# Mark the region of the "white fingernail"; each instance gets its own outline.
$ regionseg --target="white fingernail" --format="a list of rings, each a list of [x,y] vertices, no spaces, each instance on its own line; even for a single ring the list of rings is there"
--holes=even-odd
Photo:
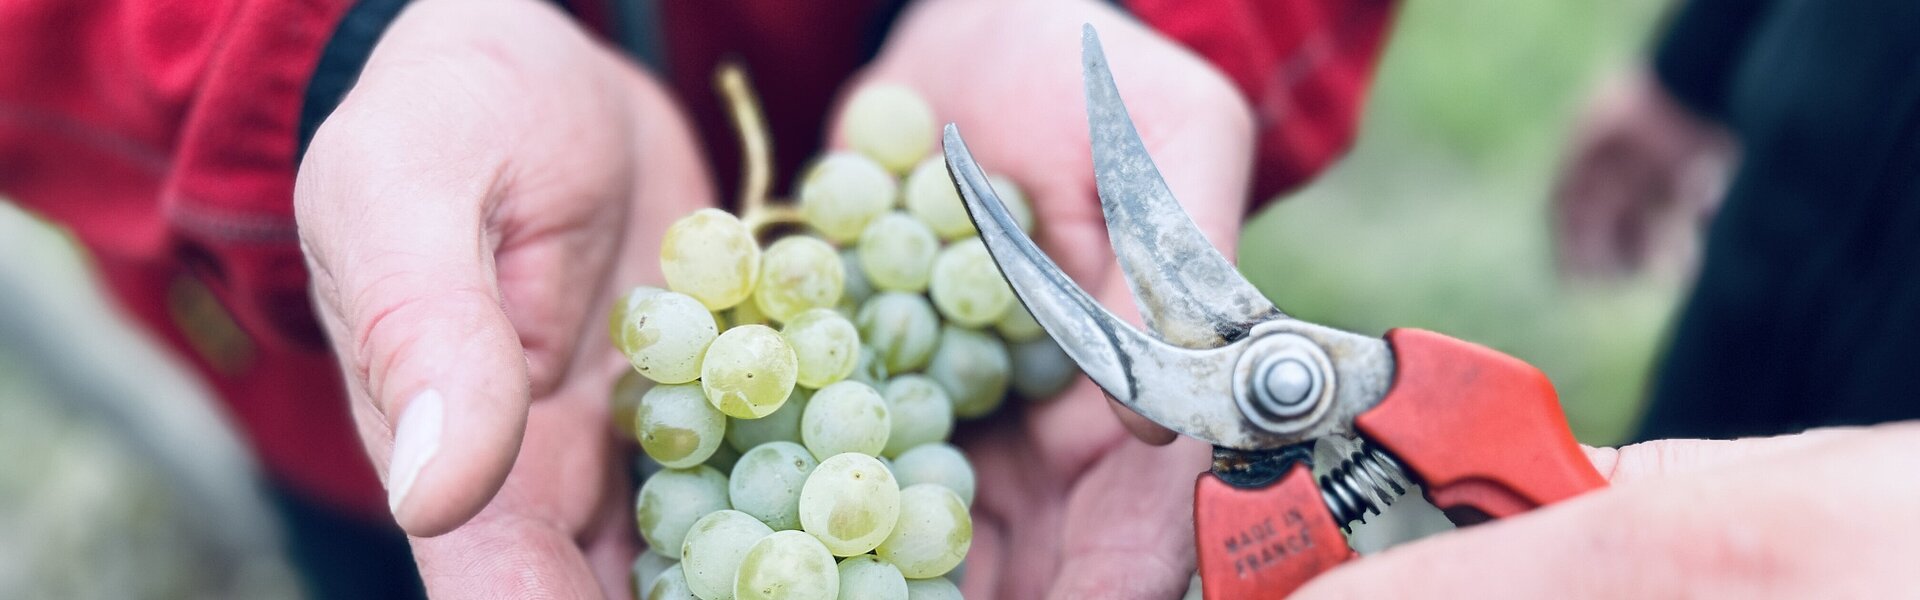
[[[429,389],[416,395],[404,410],[396,426],[393,450],[389,466],[389,509],[397,514],[421,470],[434,456],[439,448],[443,427],[443,399],[437,391]]]

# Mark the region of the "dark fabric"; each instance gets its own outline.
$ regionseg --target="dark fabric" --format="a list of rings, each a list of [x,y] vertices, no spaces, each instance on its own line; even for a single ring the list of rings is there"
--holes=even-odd
[[[1920,416],[1920,248],[1920,3],[1904,0],[1778,0],[1753,20],[1744,47],[1718,70],[1698,73],[1701,79],[1725,78],[1724,118],[1744,147],[1743,161],[1710,232],[1699,281],[1677,323],[1670,352],[1658,378],[1642,437],[1729,437],[1790,432],[1817,426],[1877,423]],[[1679,27],[1660,52],[1668,58],[1714,41],[1684,38],[1693,29]],[[1693,10],[1727,3],[1702,1],[1682,14],[1682,21],[1712,18]]]
[[[360,0],[348,9],[334,29],[333,34],[322,51],[305,94],[301,110],[296,160],[301,159],[319,126],[334,110],[357,79],[372,51],[374,45],[409,0]]]
[[[301,492],[273,485],[270,496],[282,523],[288,555],[300,575],[303,591],[310,600],[359,599],[404,600],[425,599],[425,593],[405,537],[391,521],[372,522],[314,501]]]

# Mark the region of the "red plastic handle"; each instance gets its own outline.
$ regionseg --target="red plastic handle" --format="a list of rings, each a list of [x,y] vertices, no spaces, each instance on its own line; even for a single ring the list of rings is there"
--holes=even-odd
[[[1549,379],[1533,366],[1491,349],[1432,332],[1398,328],[1385,335],[1396,357],[1394,386],[1378,406],[1355,419],[1356,426],[1372,442],[1385,448],[1421,479],[1430,500],[1441,509],[1471,508],[1497,519],[1559,501],[1607,485],[1574,440]]]
[[[1276,481],[1262,488],[1237,488],[1206,472],[1197,479],[1195,494],[1195,524],[1198,560],[1206,600],[1230,600],[1284,597],[1319,574],[1355,557],[1325,504],[1308,466],[1298,462]]]

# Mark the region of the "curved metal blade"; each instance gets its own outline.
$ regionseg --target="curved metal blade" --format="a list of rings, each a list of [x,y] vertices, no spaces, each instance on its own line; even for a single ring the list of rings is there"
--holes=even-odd
[[[1271,437],[1249,426],[1232,403],[1231,374],[1244,344],[1208,349],[1183,349],[1150,338],[1106,310],[1061,271],[1056,264],[1023,233],[995,193],[953,124],[944,130],[943,145],[949,171],[984,244],[1027,309],[1086,375],[1116,400],[1152,420],[1186,435],[1225,447],[1254,448],[1273,444]]]
[[[1244,337],[1255,323],[1286,317],[1214,248],[1174,198],[1151,159],[1122,102],[1095,30],[1089,25],[1083,26],[1083,72],[1095,178],[1112,246],[1148,327],[1166,342],[1189,348],[1218,347]]]

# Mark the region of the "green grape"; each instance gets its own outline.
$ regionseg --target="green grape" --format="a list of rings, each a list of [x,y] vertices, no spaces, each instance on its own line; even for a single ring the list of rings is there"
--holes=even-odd
[[[1072,384],[1078,372],[1077,366],[1051,337],[1043,336],[1031,340],[1015,343],[1008,348],[1011,360],[1011,388],[1022,397],[1036,401],[1053,398]]]
[[[1190,579],[1189,586],[1181,600],[1204,600],[1204,594],[1202,581],[1197,571]]]
[[[975,475],[971,465],[962,452],[950,444],[938,442],[915,446],[894,458],[893,471],[902,488],[923,483],[930,483],[943,486],[955,492],[966,505],[971,505],[975,492]]]
[[[1024,233],[1032,234],[1035,224],[1033,211],[1022,189],[1008,177],[999,174],[989,175],[989,182],[992,189],[1008,210],[1018,226]]]
[[[730,447],[738,451],[745,452],[771,441],[800,442],[800,421],[811,393],[807,388],[796,387],[781,407],[765,416],[757,419],[731,419],[727,428],[726,439]]]
[[[733,584],[742,559],[751,547],[761,539],[773,533],[772,529],[746,513],[735,510],[722,510],[705,515],[692,525],[683,543],[681,553],[681,566],[689,589],[697,596],[706,600],[730,600],[733,596]]]
[[[820,541],[804,532],[796,531],[779,531],[762,538],[751,547],[741,561],[734,585],[734,597],[740,600],[832,600],[838,596],[838,570],[833,557]]]
[[[917,371],[926,366],[939,341],[939,319],[930,303],[922,295],[896,292],[884,292],[873,295],[860,310],[855,321],[864,344],[874,349],[888,373],[904,373]]]
[[[702,366],[701,381],[708,401],[728,416],[741,419],[754,419],[766,416],[779,408],[791,393],[796,383],[797,359],[792,349],[776,331],[764,325],[746,325],[730,329],[720,334],[709,347]]]
[[[812,397],[802,417],[802,439],[805,446],[817,458],[823,460],[841,453],[854,452],[870,455],[879,455],[886,444],[891,428],[889,410],[885,399],[869,385],[852,381],[843,381],[818,390]]]
[[[908,600],[963,600],[961,593],[955,583],[943,578],[931,578],[927,579],[907,579]]]
[[[676,384],[689,382],[699,377],[701,361],[706,348],[720,332],[711,314],[699,301],[688,295],[672,292],[663,292],[650,295],[637,301],[630,307],[614,341],[617,348],[627,356],[635,370],[660,383]]]
[[[859,252],[857,248],[848,248],[840,252],[845,278],[844,290],[841,299],[835,308],[851,319],[860,307],[875,291],[865,274],[860,264]]]
[[[872,555],[860,555],[847,558],[838,564],[839,596],[842,600],[906,600],[908,593],[906,580],[896,567]]]
[[[810,236],[796,235],[780,239],[766,249],[758,288],[754,291],[754,302],[762,313],[775,321],[788,322],[803,311],[813,308],[833,308],[838,302],[843,290],[845,274],[837,252],[828,243]]]
[[[870,223],[860,236],[858,248],[861,270],[873,287],[881,290],[917,293],[926,290],[935,256],[940,249],[940,241],[931,229],[917,219],[902,212],[897,211],[881,216]]]
[[[877,387],[884,384],[887,379],[888,371],[883,361],[872,347],[863,344],[860,349],[859,359],[853,373],[849,376],[848,380],[856,381]]]
[[[959,564],[943,576],[946,580],[950,581],[955,585],[959,585],[963,583],[968,564],[967,560],[963,559]]]
[[[646,453],[664,466],[671,468],[686,468],[702,463],[712,456],[724,438],[727,418],[708,403],[699,385],[693,384],[659,385],[648,392],[643,398],[636,416],[640,444]]]
[[[755,302],[742,302],[726,312],[729,327],[753,324],[765,325],[771,323],[766,314],[762,313]]]
[[[962,199],[952,181],[942,157],[934,156],[920,163],[908,176],[904,185],[904,204],[910,214],[924,223],[944,240],[951,241],[975,235],[976,230],[966,210]]]
[[[730,445],[724,443],[718,445],[714,452],[703,464],[713,468],[723,473],[730,473],[742,454]]]
[[[839,123],[839,130],[851,147],[893,172],[904,172],[921,159],[932,145],[936,127],[932,110],[920,96],[908,87],[892,84],[871,84],[863,87],[852,96],[842,114],[844,119]]]
[[[622,335],[621,331],[629,314],[640,300],[665,291],[664,289],[650,286],[637,286],[615,299],[608,316],[609,337],[617,346]]]
[[[811,166],[803,176],[799,188],[800,211],[807,224],[833,242],[846,243],[854,240],[869,222],[893,206],[898,186],[893,175],[877,163],[860,154],[849,152],[836,152],[824,156]]]
[[[962,418],[973,418],[986,415],[1001,404],[1007,391],[1009,381],[1010,359],[1004,343],[994,336],[974,330],[949,325],[943,328],[939,345],[926,371],[927,375],[940,384],[953,402],[956,415]]]
[[[933,303],[948,321],[967,327],[982,327],[992,324],[1016,304],[1013,293],[985,246],[978,238],[971,238],[954,243],[941,251],[934,262],[929,290]]]
[[[640,403],[646,392],[655,387],[656,383],[633,370],[626,370],[615,384],[611,397],[611,419],[616,428],[629,439],[638,441],[637,414]]]
[[[882,393],[888,405],[891,428],[882,455],[888,457],[895,457],[913,447],[946,439],[953,431],[953,406],[943,389],[933,380],[925,376],[909,374],[896,377],[887,383]]]
[[[645,600],[698,600],[689,587],[682,565],[674,564],[656,578],[644,596]]]
[[[803,529],[817,538],[836,556],[853,556],[871,551],[887,537],[898,519],[900,490],[893,475],[874,457],[858,453],[843,453],[823,460],[808,478],[802,488],[799,511]]]
[[[696,298],[710,310],[726,309],[748,298],[754,287],[760,270],[761,252],[750,230],[734,215],[708,207],[683,217],[668,228],[664,236],[660,256],[662,271],[670,289]]]
[[[899,568],[902,574],[914,578],[938,577],[951,570],[964,559],[972,541],[972,526],[967,507],[958,495],[946,487],[932,484],[919,484],[906,487],[899,494],[899,515],[897,524],[885,540],[876,549],[877,555]]]
[[[631,568],[632,582],[636,598],[645,598],[647,592],[664,572],[676,566],[677,562],[658,553],[649,548],[641,552],[634,562]]]
[[[728,495],[734,508],[755,517],[775,530],[800,529],[799,503],[802,487],[818,463],[806,449],[794,442],[776,441],[766,443],[748,450],[736,464],[728,481]]]
[[[1010,343],[1015,343],[1029,341],[1046,335],[1045,330],[1022,304],[1014,301],[1009,307],[1007,311],[995,322],[994,327],[1004,340]]]
[[[786,323],[781,332],[795,352],[798,361],[797,380],[799,385],[814,388],[821,388],[846,378],[855,370],[859,359],[860,341],[859,334],[852,322],[833,309],[815,308],[801,313]]]
[[[728,508],[728,478],[710,466],[698,465],[688,469],[667,469],[654,474],[641,486],[636,502],[636,519],[640,533],[651,548],[670,558],[679,559],[681,546],[687,531],[697,519],[711,512]]]

